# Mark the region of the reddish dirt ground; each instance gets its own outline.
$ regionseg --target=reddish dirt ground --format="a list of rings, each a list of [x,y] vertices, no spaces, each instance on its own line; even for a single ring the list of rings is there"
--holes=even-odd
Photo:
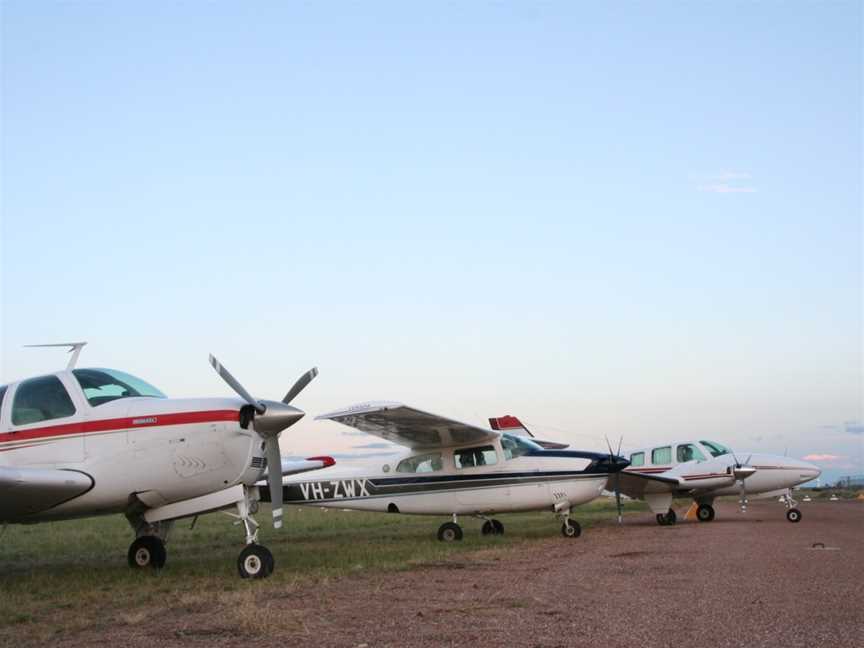
[[[296,588],[277,599],[255,603],[256,621],[281,617],[281,627],[270,635],[251,636],[219,608],[168,612],[158,623],[52,640],[52,645],[91,645],[310,646],[382,647],[391,646],[521,646],[543,648],[578,646],[697,646],[864,647],[864,602],[861,595],[864,578],[864,504],[853,502],[803,504],[804,520],[796,525],[786,521],[782,504],[760,501],[743,517],[732,503],[718,504],[717,519],[713,523],[681,522],[673,527],[659,527],[649,514],[628,517],[622,529],[612,523],[587,530],[578,540],[563,537],[465,556],[403,572],[366,574]]]

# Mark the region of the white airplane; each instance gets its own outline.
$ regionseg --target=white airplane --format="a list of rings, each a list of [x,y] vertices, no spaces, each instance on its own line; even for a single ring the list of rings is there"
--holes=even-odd
[[[137,568],[161,568],[166,562],[165,543],[172,521],[213,511],[237,507],[234,516],[244,525],[247,543],[236,562],[242,578],[259,578],[269,575],[275,566],[271,552],[257,542],[258,526],[252,516],[257,510],[266,469],[269,484],[280,484],[284,475],[322,468],[335,463],[327,456],[294,461],[282,460],[278,435],[303,417],[305,413],[289,404],[317,374],[317,369],[310,370],[297,381],[281,402],[256,400],[211,356],[211,365],[242,398],[171,399],[141,379],[113,369],[74,368],[84,342],[37,346],[69,346],[73,356],[65,370],[0,386],[0,523],[27,523],[123,513],[136,536],[128,551],[128,565]],[[272,512],[274,527],[281,527],[282,511],[278,486]]]
[[[676,524],[676,513],[671,507],[673,497],[692,497],[698,506],[697,519],[703,522],[713,521],[715,514],[713,504],[715,497],[738,494],[742,513],[746,511],[748,495],[756,499],[780,497],[787,509],[786,516],[790,522],[800,522],[801,513],[791,495],[791,488],[816,478],[822,473],[816,465],[787,457],[761,454],[750,454],[742,464],[733,451],[715,441],[699,440],[669,443],[651,448],[640,449],[630,453],[628,468],[609,480],[609,489],[633,498],[645,500],[661,525]]]
[[[559,449],[545,449],[525,436],[508,431],[483,429],[422,411],[392,401],[361,404],[317,417],[317,419],[332,420],[407,447],[404,453],[385,464],[329,468],[321,471],[311,480],[289,477],[284,482],[283,500],[287,503],[346,509],[411,514],[452,516],[452,520],[441,525],[437,534],[440,541],[462,540],[463,533],[456,516],[467,515],[483,519],[483,535],[503,533],[503,525],[491,516],[498,513],[549,509],[561,519],[563,536],[578,537],[581,533],[580,525],[570,517],[572,507],[594,500],[605,488],[610,474],[621,470],[629,464],[625,459],[611,455]]]

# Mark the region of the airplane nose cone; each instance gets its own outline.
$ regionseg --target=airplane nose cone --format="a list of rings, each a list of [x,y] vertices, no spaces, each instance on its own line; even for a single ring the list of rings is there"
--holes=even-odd
[[[306,414],[303,411],[289,405],[275,401],[261,401],[266,407],[264,414],[256,414],[254,420],[254,427],[257,433],[265,438],[273,437],[297,422]]]
[[[800,479],[800,483],[813,480],[819,477],[822,471],[818,466],[808,462],[800,460],[793,460],[793,466],[799,471]]]

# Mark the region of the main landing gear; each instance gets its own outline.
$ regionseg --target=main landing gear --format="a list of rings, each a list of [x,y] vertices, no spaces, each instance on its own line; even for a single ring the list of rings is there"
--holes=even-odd
[[[714,520],[715,516],[715,511],[713,507],[709,504],[699,504],[696,514],[698,521],[703,522],[709,522]]]
[[[463,540],[463,532],[462,528],[457,521],[457,516],[455,513],[451,522],[444,523],[439,527],[437,535],[438,540],[444,542],[451,542]],[[483,536],[496,535],[504,535],[504,526],[499,520],[486,517],[482,515],[476,515],[485,521],[480,529]]]
[[[656,517],[657,523],[664,526],[676,524],[677,520],[676,514],[674,510],[670,508],[665,514],[657,514]]]
[[[129,566],[134,569],[145,570],[149,569],[158,570],[164,568],[167,558],[166,541],[172,525],[172,521],[164,521],[151,524],[146,522],[140,513],[127,515],[127,519],[136,534],[136,539],[131,543],[127,553],[127,561]]]
[[[127,553],[127,560],[130,567],[140,569],[161,569],[165,564],[167,557],[167,552],[163,540],[156,536],[150,535],[144,535],[132,542]]]

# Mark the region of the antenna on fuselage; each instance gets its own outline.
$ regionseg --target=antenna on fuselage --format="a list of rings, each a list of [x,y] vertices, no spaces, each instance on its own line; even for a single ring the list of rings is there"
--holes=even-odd
[[[74,368],[77,362],[79,356],[82,349],[87,343],[85,340],[80,342],[55,343],[47,344],[40,344],[24,345],[25,347],[30,348],[59,347],[69,347],[69,351],[72,355],[67,365],[66,370],[70,370]]]

